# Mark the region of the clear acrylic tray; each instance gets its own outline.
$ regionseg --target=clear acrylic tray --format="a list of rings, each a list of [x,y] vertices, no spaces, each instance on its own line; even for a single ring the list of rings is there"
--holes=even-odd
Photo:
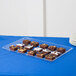
[[[14,42],[8,44],[2,47],[2,48],[12,52],[14,52],[10,50],[9,48],[11,45],[22,44],[23,40],[27,40],[39,42],[39,44],[48,44],[50,46],[56,46],[57,48],[61,47],[66,49],[66,52],[57,57],[53,60],[51,61],[53,61],[65,54],[71,50],[72,50],[72,47],[67,46],[59,44],[57,44],[50,42],[45,41],[36,39],[35,38],[26,37],[22,38]],[[39,59],[46,60],[45,58],[41,58]],[[26,53],[21,53],[22,54],[29,55]],[[35,56],[31,56],[33,57],[40,58],[36,56]],[[17,53],[19,53],[18,51],[17,51],[13,51]],[[32,51],[34,49],[33,47]],[[38,45],[38,47],[39,47],[39,46]],[[48,59],[48,61],[49,61],[49,60]]]

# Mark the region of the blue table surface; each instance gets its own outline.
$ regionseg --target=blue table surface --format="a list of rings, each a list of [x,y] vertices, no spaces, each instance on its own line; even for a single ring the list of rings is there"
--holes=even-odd
[[[10,52],[4,49],[2,49],[2,45],[3,46],[7,44],[15,41],[23,37],[24,36],[2,36],[1,34],[0,39],[0,75],[19,75],[34,76],[39,76],[43,75],[46,76],[44,75],[51,76],[76,76],[76,47],[71,45],[70,43],[69,45],[69,38],[64,38],[48,37],[31,37],[34,38],[42,40],[49,41],[50,41],[54,43],[61,44],[72,47],[73,49],[69,52],[61,57],[55,61],[53,62],[46,61],[39,59],[33,57],[27,56],[20,54],[12,52]]]

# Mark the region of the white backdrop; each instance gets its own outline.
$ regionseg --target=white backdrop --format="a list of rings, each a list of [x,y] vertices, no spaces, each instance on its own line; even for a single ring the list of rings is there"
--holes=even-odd
[[[47,34],[45,35],[50,36],[54,36],[65,37],[69,37],[71,33],[75,33],[76,31],[76,0],[46,0],[46,20],[47,30]]]
[[[0,0],[0,35],[24,35],[39,36],[43,36],[43,3],[42,1],[44,0]]]
[[[26,0],[26,10],[27,14],[26,12],[27,16],[26,18],[27,20],[26,19],[27,25],[26,23],[28,30],[28,35],[31,36],[29,35],[34,36],[43,36],[43,0]]]
[[[26,22],[26,15],[27,17],[26,12],[26,0],[0,0],[0,34],[3,35],[27,35]]]
[[[43,1],[45,0],[0,0],[0,35],[22,35],[37,36],[43,36],[44,34],[43,18],[46,18],[46,36],[52,36],[65,37],[69,37],[70,35],[70,33],[76,32],[76,5],[76,1],[74,0],[46,0],[46,17],[43,17]]]

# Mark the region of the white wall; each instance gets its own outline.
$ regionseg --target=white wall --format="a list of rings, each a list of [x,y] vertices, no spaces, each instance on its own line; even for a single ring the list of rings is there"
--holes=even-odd
[[[38,36],[44,36],[44,34],[45,33],[46,36],[52,36],[63,37],[67,37],[71,34],[70,33],[76,32],[76,4],[76,0],[46,0],[45,9],[43,8],[43,4],[45,0],[0,0],[0,35],[21,35]],[[43,27],[46,25],[46,29]],[[46,11],[45,13],[42,11]],[[44,28],[46,31],[44,32]],[[45,15],[46,13],[46,17]],[[44,24],[45,22],[45,25]]]
[[[26,0],[26,8],[27,20],[26,19],[27,22],[28,27],[27,25],[28,28],[28,35],[35,36],[43,36],[43,0]]]
[[[0,0],[0,35],[28,35],[39,36],[37,35],[43,36],[43,3],[42,5],[43,1],[42,3],[43,0]]]
[[[26,23],[26,15],[27,17],[26,12],[26,0],[0,0],[0,34],[3,35],[27,35],[27,31],[26,26],[27,28]]]
[[[70,35],[70,33],[76,32],[76,0],[46,0],[46,20],[47,30],[47,34],[45,35],[50,36],[57,36],[62,37],[60,36],[65,37],[69,37]]]

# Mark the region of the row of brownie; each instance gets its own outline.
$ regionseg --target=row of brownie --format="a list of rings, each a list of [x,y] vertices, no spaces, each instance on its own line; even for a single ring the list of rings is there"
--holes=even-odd
[[[50,52],[50,53],[45,52],[41,51],[43,52],[38,52],[30,50],[28,53],[28,55],[30,55],[35,56],[35,55],[40,58],[44,58],[45,56],[45,59],[53,61],[51,60],[53,60],[59,56],[60,56],[60,52],[59,54],[54,54]]]
[[[32,41],[32,42],[29,40],[23,40],[23,44],[28,45],[29,44],[34,46],[32,47],[36,47],[40,44],[38,42]],[[46,49],[47,47],[48,49],[53,51],[56,50],[56,46],[49,46],[49,48],[47,44],[42,44],[41,43],[40,48]]]
[[[35,50],[31,50],[27,52],[29,56],[30,55],[35,56],[35,55],[40,58],[44,58],[45,56],[45,59],[52,60],[53,60],[57,57],[61,55],[61,53],[56,51],[52,51],[51,53],[51,51],[47,52],[44,51],[38,52]]]
[[[37,57],[39,57],[39,58],[44,58],[45,57],[45,59],[48,59],[48,60],[54,60],[56,57],[60,56],[61,54],[60,52],[57,51],[51,51],[49,50],[49,51],[43,51],[47,49],[38,48],[38,47],[34,48],[34,50],[27,51],[25,48],[22,48],[20,47],[20,48],[18,48],[12,45],[10,48],[12,51],[15,51],[18,50],[19,53],[26,53],[27,52],[28,55],[35,56],[36,55]],[[17,49],[14,50],[12,49],[13,47],[17,48]],[[11,47],[12,47],[12,48]]]
[[[60,52],[64,53],[66,49],[62,48],[58,48],[55,46],[48,46],[48,44],[42,44],[41,43],[40,48],[47,49],[47,48],[52,51],[58,50]],[[32,41],[32,42],[29,40],[23,40],[23,44],[27,45],[30,44],[34,46],[35,47],[36,47],[40,44],[38,42]]]
[[[24,47],[24,45],[27,50],[30,50],[34,47],[36,47],[40,44],[38,42],[32,41],[32,42],[29,40],[23,40],[23,44],[17,44],[16,47]],[[41,43],[40,48],[47,49],[47,48],[52,51],[58,50],[56,51],[63,53],[64,53],[66,49],[64,48],[58,48],[55,46],[49,46],[46,44],[42,44]],[[28,44],[29,46],[27,46]],[[30,44],[31,45],[29,45],[29,44]],[[29,47],[29,48],[28,49],[28,47]]]

